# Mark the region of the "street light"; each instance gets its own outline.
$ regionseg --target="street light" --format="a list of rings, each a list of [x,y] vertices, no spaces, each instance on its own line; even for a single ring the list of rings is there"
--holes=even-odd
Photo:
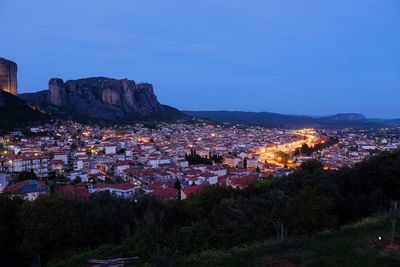
[[[11,173],[13,173],[13,161],[11,160],[9,160],[9,162],[11,166]]]

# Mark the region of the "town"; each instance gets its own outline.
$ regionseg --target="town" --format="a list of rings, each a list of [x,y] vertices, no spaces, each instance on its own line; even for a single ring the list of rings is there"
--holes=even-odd
[[[352,128],[336,129],[285,129],[227,124],[215,124],[208,121],[199,120],[189,124],[173,124],[161,123],[151,126],[140,124],[125,126],[102,127],[86,125],[70,121],[66,122],[56,122],[22,131],[16,130],[0,137],[0,192],[6,192],[12,195],[19,195],[28,200],[34,200],[40,195],[54,192],[62,197],[85,200],[97,192],[107,191],[114,196],[132,199],[145,195],[164,200],[171,199],[186,199],[189,195],[210,185],[217,184],[241,189],[259,180],[277,178],[290,174],[305,161],[314,160],[320,161],[326,170],[335,170],[346,166],[350,167],[367,157],[386,151],[393,151],[400,147],[400,127],[377,129],[356,129]]]

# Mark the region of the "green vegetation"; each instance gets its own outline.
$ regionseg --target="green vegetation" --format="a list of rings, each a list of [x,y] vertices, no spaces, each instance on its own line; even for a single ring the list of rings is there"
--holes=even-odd
[[[276,259],[283,258],[296,265],[309,266],[398,266],[400,263],[400,254],[384,252],[375,241],[381,235],[385,232],[387,224],[386,218],[369,218],[355,224],[346,226],[340,230],[335,232],[327,232],[318,234],[311,238],[295,239],[291,239],[283,244],[272,241],[257,242],[250,245],[245,245],[239,246],[226,250],[207,250],[179,259],[177,266],[194,266],[198,267],[205,266],[266,266]]]
[[[20,182],[26,180],[38,180],[38,178],[36,174],[35,174],[33,170],[29,171],[25,171],[21,172],[15,177],[14,181],[16,182]]]
[[[213,154],[210,152],[208,156],[201,156],[195,152],[197,151],[192,149],[190,154],[185,154],[185,158],[191,166],[192,165],[201,164],[212,165],[214,161],[216,163],[221,163],[223,162],[223,158],[221,155]]]
[[[213,249],[204,250],[176,258],[173,251],[161,250],[163,259],[175,263],[170,266],[191,266],[195,267],[222,266],[238,267],[247,266],[266,266],[273,261],[282,258],[296,265],[311,266],[398,266],[400,262],[400,253],[390,252],[385,251],[379,244],[378,237],[385,235],[388,221],[385,217],[372,217],[355,224],[345,226],[341,229],[333,232],[327,231],[309,238],[289,239],[283,243],[272,241],[264,241],[236,246],[232,248],[219,250]],[[79,266],[85,266],[88,258],[103,258],[118,255],[127,257],[132,256],[132,243],[127,242],[119,246],[104,246],[98,249],[80,254],[50,265],[56,267]],[[157,266],[139,261],[136,266]],[[153,254],[151,263],[159,257],[159,250]]]
[[[307,144],[302,144],[304,145],[300,148],[296,148],[296,149],[293,154],[296,156],[300,155],[301,154],[308,156],[312,155],[313,152],[320,151],[336,144],[340,141],[339,140],[337,137],[329,137],[325,142],[321,143],[319,143],[314,146],[309,147]]]
[[[9,131],[16,128],[23,128],[27,127],[30,123],[37,123],[46,122],[50,120],[50,116],[39,111],[30,106],[24,101],[16,96],[0,90],[0,131]]]
[[[397,256],[375,250],[373,241],[379,234],[389,241],[392,234],[391,226],[396,225],[397,214],[393,208],[388,221],[377,219],[350,227],[345,227],[337,233],[317,234],[326,231],[334,231],[344,226],[378,214],[386,214],[400,196],[400,151],[393,153],[385,153],[349,168],[338,171],[324,171],[318,162],[310,162],[291,175],[257,182],[245,189],[239,190],[221,186],[212,186],[192,195],[184,201],[160,201],[149,198],[141,198],[133,202],[101,194],[94,195],[86,202],[63,200],[54,195],[43,197],[33,203],[5,196],[0,197],[0,234],[1,262],[8,266],[20,266],[30,263],[40,257],[43,263],[53,262],[55,266],[80,266],[92,257],[139,256],[143,266],[161,266],[167,266],[174,263],[179,266],[258,266],[262,261],[273,260],[280,256],[292,262],[309,266],[372,266],[363,264],[371,262],[374,266],[381,265],[390,266],[397,262]],[[399,237],[394,230],[395,241]],[[88,252],[74,256],[83,250]]]

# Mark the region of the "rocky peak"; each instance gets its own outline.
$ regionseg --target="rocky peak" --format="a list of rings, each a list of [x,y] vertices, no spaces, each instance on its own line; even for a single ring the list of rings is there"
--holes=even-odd
[[[57,78],[50,79],[47,100],[50,105],[59,108],[65,107],[71,109],[76,112],[84,114],[88,116],[109,119],[119,118],[131,113],[137,113],[147,115],[162,110],[163,106],[159,103],[153,89],[152,85],[148,83],[140,83],[136,84],[133,80],[123,79],[119,80],[103,77],[88,78],[75,80],[70,80],[65,82],[61,79]]]
[[[59,78],[51,78],[49,82],[49,89],[47,98],[49,103],[52,105],[59,107],[65,105],[67,100],[65,89],[65,85],[63,80]]]
[[[366,120],[366,117],[364,115],[355,113],[342,113],[334,115],[331,118],[335,120],[342,121],[353,121]]]

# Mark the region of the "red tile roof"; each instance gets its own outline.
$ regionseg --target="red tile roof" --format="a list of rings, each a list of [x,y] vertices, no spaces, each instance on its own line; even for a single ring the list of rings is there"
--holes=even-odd
[[[71,185],[66,185],[62,187],[57,190],[57,193],[67,198],[78,199],[86,200],[90,197],[89,196],[88,190],[85,184],[79,183],[81,184]]]
[[[208,186],[205,184],[199,184],[201,185],[197,185],[183,188],[182,190],[186,195],[187,196],[188,196],[203,189]]]

